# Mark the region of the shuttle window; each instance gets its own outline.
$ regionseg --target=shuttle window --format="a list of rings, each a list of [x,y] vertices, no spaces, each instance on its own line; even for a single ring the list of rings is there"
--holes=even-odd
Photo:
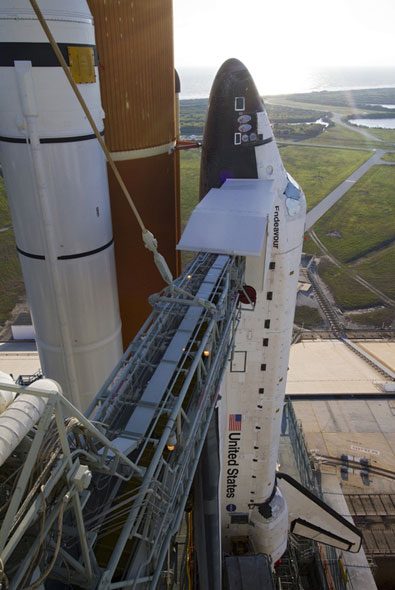
[[[251,116],[246,114],[239,116],[237,120],[240,124],[244,124],[249,122],[250,120],[251,122]]]
[[[267,292],[267,300],[272,300],[273,293],[271,292]]]
[[[259,393],[262,394],[264,393],[264,388],[259,388]],[[265,365],[264,365],[265,367],[267,366]]]
[[[248,514],[232,514],[231,517],[231,524],[240,524],[238,525],[244,524],[248,524]]]
[[[243,133],[248,133],[252,128],[253,127],[249,124],[241,124],[239,127],[239,131]]]
[[[285,193],[287,197],[291,199],[298,200],[301,198],[301,190],[299,186],[295,180],[288,174],[287,173],[288,179],[288,184],[285,190]]]
[[[245,97],[235,97],[235,111],[244,111],[245,109]]]
[[[269,340],[268,338],[264,338],[263,341],[263,346],[266,347],[269,345]]]
[[[291,183],[299,190],[301,190],[301,188],[295,179],[287,172],[287,177],[290,183]]]
[[[270,262],[269,267],[270,271],[271,270],[275,269],[275,262]]]
[[[265,320],[265,322],[264,327],[266,328],[270,328],[270,319],[269,319]]]
[[[246,361],[247,351],[235,351],[233,355],[233,359],[231,360],[230,369],[231,372],[245,372],[246,370]]]

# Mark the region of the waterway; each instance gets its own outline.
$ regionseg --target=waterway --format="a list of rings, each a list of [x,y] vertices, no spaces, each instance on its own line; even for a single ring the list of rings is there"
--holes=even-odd
[[[320,118],[315,121],[311,122],[299,121],[301,122],[291,123],[288,124],[292,125],[301,125],[303,124],[308,125],[317,124],[321,125],[326,128],[327,127],[329,126],[329,123],[325,121],[321,118]]]
[[[395,129],[395,118],[377,119],[372,119],[366,118],[360,119],[350,119],[348,122],[353,125],[361,127],[375,128],[388,129]]]
[[[395,109],[395,105],[393,104],[382,104],[372,103],[368,106],[379,106],[388,109]]]

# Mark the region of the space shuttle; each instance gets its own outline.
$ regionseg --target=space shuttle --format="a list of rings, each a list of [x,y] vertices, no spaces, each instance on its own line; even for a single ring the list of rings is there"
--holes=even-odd
[[[277,470],[282,417],[306,212],[306,202],[302,189],[284,168],[266,111],[250,74],[244,65],[236,59],[230,59],[223,64],[216,77],[211,92],[203,142],[201,174],[201,201],[193,213],[182,238],[184,247],[194,241],[215,252],[242,255],[246,257],[245,287],[240,294],[241,316],[218,410],[218,430],[220,434],[220,531],[223,553],[228,554],[244,552],[263,553],[269,555],[273,568],[285,551],[289,532],[353,552],[358,552],[361,546],[361,535],[354,525],[341,516],[291,477]]]

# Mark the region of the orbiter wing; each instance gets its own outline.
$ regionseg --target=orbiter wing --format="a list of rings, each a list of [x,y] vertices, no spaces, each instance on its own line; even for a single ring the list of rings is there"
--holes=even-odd
[[[289,527],[291,532],[340,549],[356,553],[361,549],[362,535],[356,527],[328,505],[313,494],[290,476],[286,474],[277,472],[277,484],[286,500],[288,508]]]

